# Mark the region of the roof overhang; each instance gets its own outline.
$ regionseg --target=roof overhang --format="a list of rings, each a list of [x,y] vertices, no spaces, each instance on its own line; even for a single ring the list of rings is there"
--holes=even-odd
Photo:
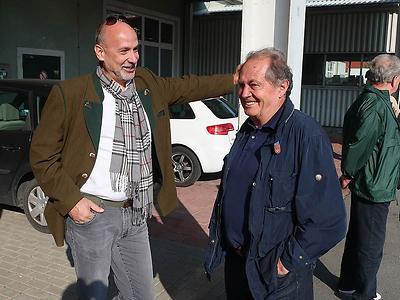
[[[194,12],[195,15],[199,15],[215,13],[234,12],[241,11],[242,9],[243,0],[225,0],[223,1],[205,1],[197,6]],[[349,6],[362,5],[385,4],[400,4],[400,0],[306,0],[306,6],[314,8],[317,7],[328,7]]]

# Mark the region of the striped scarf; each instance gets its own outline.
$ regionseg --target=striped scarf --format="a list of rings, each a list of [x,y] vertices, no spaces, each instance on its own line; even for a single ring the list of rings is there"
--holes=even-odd
[[[133,217],[132,221],[134,225],[139,225],[144,223],[151,214],[153,194],[153,181],[151,151],[151,134],[147,124],[145,112],[138,94],[133,80],[128,82],[125,90],[117,83],[104,75],[99,65],[96,72],[104,89],[108,91],[115,99],[115,112],[116,120],[111,162],[110,167],[110,175],[112,190],[118,192],[124,191],[129,199],[133,199]]]

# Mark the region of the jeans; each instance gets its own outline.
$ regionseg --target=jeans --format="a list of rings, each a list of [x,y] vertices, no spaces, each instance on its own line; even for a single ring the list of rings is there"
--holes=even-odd
[[[386,230],[386,225],[390,202],[378,203],[367,201],[353,194],[351,196],[351,206],[349,226],[346,238],[345,247],[341,265],[341,269],[339,283],[339,289],[344,290],[353,290],[357,291],[352,295],[352,299],[358,299],[367,300],[372,299],[376,296],[377,282],[376,276],[383,256],[383,252]]]
[[[287,275],[277,278],[277,290],[266,299],[283,300],[313,300],[313,271],[315,267],[315,264],[311,264],[299,270],[291,271]],[[248,280],[245,271],[246,258],[231,252],[228,252],[225,258],[225,284],[226,296],[228,300],[253,300],[248,284]]]
[[[115,299],[126,299],[153,300],[155,296],[154,291],[152,262],[148,234],[147,224],[132,226],[132,208],[124,208],[104,207],[104,213],[95,213],[92,220],[83,224],[75,224],[71,218],[67,218],[66,225],[67,225],[66,240],[71,249],[77,280],[77,288],[80,299],[107,299],[108,279],[111,267],[114,274],[114,280],[119,292]]]

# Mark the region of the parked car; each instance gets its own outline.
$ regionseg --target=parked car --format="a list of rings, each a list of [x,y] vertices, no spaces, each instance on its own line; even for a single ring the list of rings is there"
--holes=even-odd
[[[19,207],[23,209],[28,220],[34,228],[42,232],[48,232],[47,223],[44,217],[44,208],[48,199],[38,185],[32,173],[29,163],[29,147],[33,129],[37,126],[41,109],[43,106],[50,90],[55,81],[29,80],[0,80],[0,203],[15,207]]]
[[[34,177],[29,162],[29,148],[32,134],[40,119],[40,114],[51,88],[58,81],[50,80],[35,80],[0,80],[0,204],[16,207],[23,209],[28,220],[34,228],[42,232],[48,233],[47,223],[44,217],[44,209],[48,199]],[[224,99],[217,98],[187,105],[171,107],[172,121],[171,119],[173,149],[172,162],[176,176],[177,186],[187,186],[196,181],[202,172],[216,172],[221,171],[223,156],[228,152],[236,130],[237,122],[236,114],[229,106]]]
[[[175,105],[170,107],[170,115],[172,151],[172,161],[174,172],[176,186],[185,187],[193,184],[203,173],[216,173],[222,170],[224,156],[228,153],[235,137],[238,125],[237,113],[222,96],[218,98],[213,98],[181,105]]]

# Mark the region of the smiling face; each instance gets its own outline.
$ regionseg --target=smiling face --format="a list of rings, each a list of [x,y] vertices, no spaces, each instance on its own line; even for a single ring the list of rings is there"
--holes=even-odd
[[[112,25],[104,25],[102,32],[102,38],[100,42],[95,45],[95,53],[102,66],[104,74],[118,83],[122,86],[125,86],[126,82],[134,78],[137,64],[139,58],[138,47],[138,40],[137,35],[133,28],[123,22],[119,21]]]
[[[245,62],[240,71],[239,76],[239,90],[238,92],[242,106],[246,115],[250,117],[256,127],[260,127],[269,121],[273,115],[277,112],[285,100],[285,95],[288,88],[288,81],[286,80],[280,84],[274,85],[269,81],[265,77],[266,72],[270,65],[270,58],[266,57],[267,58],[252,58]]]

